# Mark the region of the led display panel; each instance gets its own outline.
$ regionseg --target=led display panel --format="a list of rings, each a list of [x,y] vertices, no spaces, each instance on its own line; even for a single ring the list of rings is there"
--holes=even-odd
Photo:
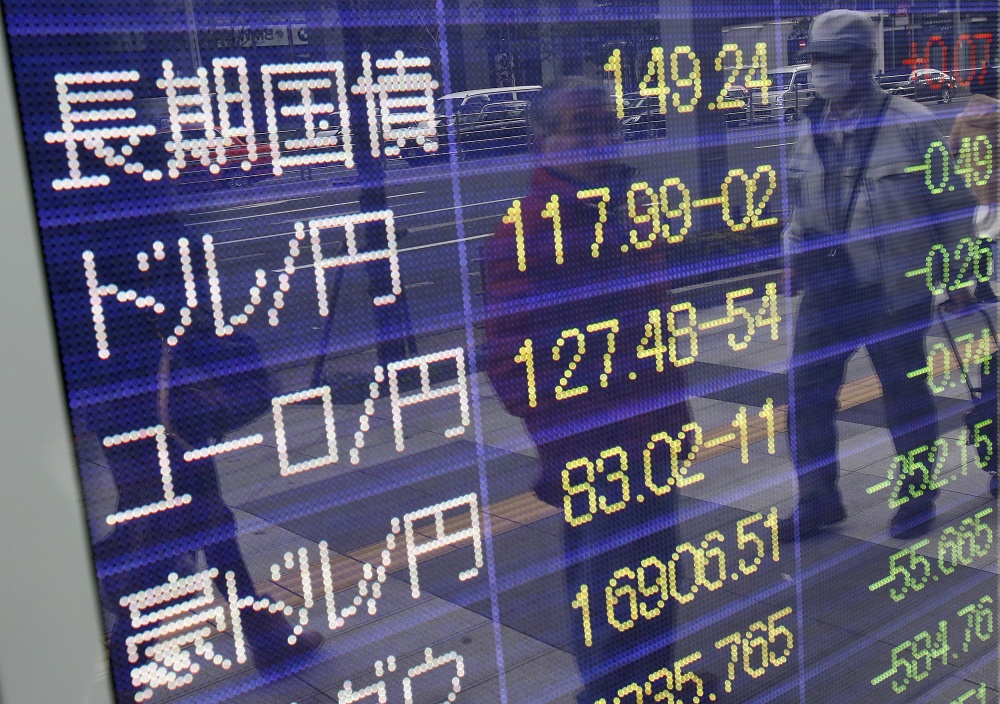
[[[998,138],[996,3],[953,0],[857,3],[660,0],[402,0],[285,0],[3,0],[2,5],[72,428],[115,701],[436,704],[862,702],[997,703],[997,322],[994,242],[1000,232],[994,153]]]

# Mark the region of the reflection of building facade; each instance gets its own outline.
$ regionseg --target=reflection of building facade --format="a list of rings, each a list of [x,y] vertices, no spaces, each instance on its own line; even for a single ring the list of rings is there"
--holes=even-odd
[[[652,0],[624,4],[623,0],[542,0],[529,6],[525,0],[512,6],[499,0],[447,0],[452,91],[545,84],[565,75],[584,75],[607,81],[604,65],[613,50],[620,50],[622,81],[627,90],[635,90],[645,73],[652,48],[668,42],[715,44],[703,35],[721,31],[715,20],[694,20],[691,32],[675,19],[680,13],[676,3]],[[956,0],[949,2],[830,2],[839,7],[857,6],[881,26],[877,69],[888,75],[902,75],[919,68],[935,68],[950,73],[966,85],[969,70],[995,60],[993,41],[998,12],[962,9]],[[256,23],[247,8],[211,12],[212,22],[201,22],[200,12],[214,8],[213,3],[189,2],[192,65],[200,65],[199,52],[268,50],[286,52],[290,61],[323,59],[338,10],[331,10],[331,28],[310,27],[305,12],[291,10],[286,22]],[[795,53],[804,46],[811,18],[826,8],[822,4],[789,6],[784,17],[775,18],[771,4],[761,2],[759,13],[746,12],[738,23],[729,20],[721,29],[722,39],[746,51],[762,41],[768,45],[768,66],[772,69],[797,63]],[[110,34],[111,51],[133,53],[145,50],[147,41],[142,32],[129,31]],[[408,44],[426,45],[426,56],[437,54],[437,26],[428,19],[423,32],[406,37]],[[626,23],[619,21],[623,11],[640,19]]]
[[[622,24],[616,17],[621,13],[621,0],[545,0],[521,11],[495,0],[458,0],[460,16],[474,21],[450,26],[456,37],[449,42],[456,54],[452,59],[453,91],[493,87],[546,84],[562,76],[579,75],[605,79],[604,65],[614,48],[622,52],[627,84],[637,85],[642,75],[630,80],[648,61],[651,48],[662,44],[659,20]],[[655,4],[647,2],[629,4],[629,8],[655,16]],[[543,21],[525,22],[524,17],[541,17]],[[485,22],[475,20],[485,17]]]
[[[970,71],[995,61],[995,54],[992,46],[997,19],[997,13],[955,11],[913,14],[900,12],[883,18],[885,50],[884,69],[887,74],[904,73],[921,68],[935,68],[951,74],[966,86]]]
[[[685,32],[673,21],[665,31],[666,18],[677,15],[677,8],[664,6],[660,12],[653,2],[629,5],[633,15],[648,12],[649,21],[624,24],[612,19],[621,12],[619,0],[546,0],[533,4],[529,13],[492,0],[456,0],[463,23],[451,25],[453,90],[544,84],[564,75],[581,75],[607,80],[603,65],[614,48],[621,52],[623,85],[635,91],[645,72],[651,48],[677,37],[681,44],[700,41],[692,35],[720,31],[706,20],[696,20],[695,32]],[[967,86],[967,73],[995,59],[992,45],[997,12],[965,11],[956,5],[937,3],[837,3],[829,3],[843,8],[855,4],[880,25],[877,70],[889,75],[907,74],[916,68],[936,68],[952,74]],[[740,24],[730,22],[721,30],[724,40],[746,50],[762,42],[768,45],[768,65],[771,69],[797,63],[795,53],[804,46],[811,18],[828,7],[788,7],[794,13],[775,19],[770,7],[762,6],[756,22],[749,12]],[[538,22],[525,21],[525,17],[542,17]]]

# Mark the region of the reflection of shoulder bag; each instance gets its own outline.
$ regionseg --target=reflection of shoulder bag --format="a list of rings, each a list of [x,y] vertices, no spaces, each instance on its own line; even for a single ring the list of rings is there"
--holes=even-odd
[[[171,435],[185,445],[197,446],[218,439],[243,427],[269,410],[274,393],[273,385],[253,338],[237,332],[220,339],[210,332],[191,339],[183,339],[176,348],[164,346],[159,368],[157,401],[160,420]]]
[[[979,238],[995,242],[1000,240],[1000,207],[996,204],[989,205],[980,205],[976,207],[975,214],[975,221],[976,233]]]
[[[841,237],[848,232],[852,222],[859,193],[868,169],[869,162],[892,96],[886,94],[882,99],[872,124],[861,129],[860,134],[861,138],[858,167],[853,179],[846,208],[841,215],[842,220],[834,225]],[[806,252],[797,256],[794,263],[797,280],[793,282],[793,289],[798,289],[801,283],[830,273],[832,258],[839,256],[841,261],[847,261],[843,256],[842,245],[833,246]],[[811,129],[813,142],[816,146],[818,156],[823,163],[825,174],[828,160],[824,155],[826,148],[820,148],[820,144],[827,144],[827,138],[821,134],[818,121],[811,121]],[[834,278],[841,274],[834,272]]]
[[[965,416],[967,444],[974,446],[977,452],[979,467],[990,474],[990,491],[995,498],[998,494],[998,455],[1000,448],[998,441],[998,408],[997,365],[1000,361],[1000,356],[995,350],[981,362],[979,386],[973,385],[970,369],[966,367],[948,323],[946,312],[946,302],[938,306],[937,312],[953,355],[960,365],[959,371],[968,389],[972,403],[972,408]],[[994,350],[1000,348],[995,328],[989,314],[981,308],[977,310],[984,318]]]

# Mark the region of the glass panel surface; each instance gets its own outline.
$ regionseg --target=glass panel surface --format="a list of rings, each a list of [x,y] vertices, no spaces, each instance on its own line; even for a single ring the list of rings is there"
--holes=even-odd
[[[4,0],[3,5],[79,467],[117,702],[608,704],[738,702],[997,702],[997,351],[994,241],[997,236],[995,2],[850,3],[773,2],[408,0],[404,1]]]

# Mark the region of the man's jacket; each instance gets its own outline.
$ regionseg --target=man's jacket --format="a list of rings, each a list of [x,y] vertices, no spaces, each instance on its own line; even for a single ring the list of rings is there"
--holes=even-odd
[[[831,167],[837,163],[836,145],[823,120],[826,103],[817,97],[804,111],[795,148],[787,161],[792,214],[784,236],[793,260],[814,272],[822,267],[823,259],[835,246],[847,252],[858,285],[881,284],[890,310],[929,303],[931,294],[926,274],[906,274],[926,267],[932,246],[941,245],[953,254],[963,238],[974,238],[972,209],[976,202],[961,176],[955,174],[947,137],[929,109],[899,96],[890,97],[881,121],[878,117],[886,94],[873,86],[863,98],[856,128],[860,136],[866,129],[874,132],[867,166],[862,173],[853,211],[847,224],[837,222],[847,214],[846,204],[863,155],[847,158],[845,169]],[[839,185],[843,195],[839,200],[831,195]],[[943,173],[950,174],[946,184]]]

